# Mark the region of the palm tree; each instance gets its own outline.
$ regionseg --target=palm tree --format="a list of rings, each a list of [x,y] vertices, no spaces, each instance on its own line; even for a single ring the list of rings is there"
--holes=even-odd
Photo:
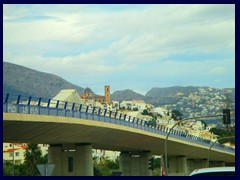
[[[25,164],[27,168],[27,175],[33,176],[34,175],[39,175],[39,173],[37,169],[37,163],[41,161],[42,153],[42,152],[38,146],[38,144],[33,144],[29,143],[31,144],[27,144],[28,148],[26,148],[25,155]]]

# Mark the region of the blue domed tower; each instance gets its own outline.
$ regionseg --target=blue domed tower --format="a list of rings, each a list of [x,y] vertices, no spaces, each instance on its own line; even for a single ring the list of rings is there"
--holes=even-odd
[[[94,95],[92,91],[88,86],[84,91],[83,96],[84,99],[93,99]]]

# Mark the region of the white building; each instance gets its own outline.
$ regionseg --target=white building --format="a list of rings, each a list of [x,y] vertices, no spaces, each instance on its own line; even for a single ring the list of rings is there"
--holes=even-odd
[[[132,103],[133,105],[132,101],[125,101],[125,100],[120,103],[120,108],[132,110]]]
[[[203,130],[205,126],[201,121],[197,121],[192,125],[192,129],[195,130]]]
[[[120,153],[119,151],[111,151],[107,150],[93,149],[92,153],[93,152],[92,156],[94,157],[98,157],[100,161],[102,159],[100,158],[106,157],[110,158],[109,159],[114,161],[115,160],[119,157]]]
[[[167,116],[168,112],[169,111],[165,108],[161,107],[155,107],[155,109],[154,107],[152,111],[158,114],[160,114],[163,118],[163,116]]]
[[[3,159],[4,161],[8,161],[12,162],[14,158],[14,164],[21,164],[23,163],[25,159],[24,155],[27,147],[28,147],[26,143],[17,143],[11,144],[13,143],[3,143]],[[44,144],[39,144],[40,149],[42,152],[42,156],[43,156],[48,153],[48,145]]]

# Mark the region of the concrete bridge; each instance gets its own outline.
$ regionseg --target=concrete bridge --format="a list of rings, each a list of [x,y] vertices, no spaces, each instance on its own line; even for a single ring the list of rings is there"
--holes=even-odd
[[[120,171],[122,171],[122,175],[127,175],[144,176],[151,175],[151,170],[148,169],[148,160],[154,155],[160,155],[164,154],[164,141],[169,130],[160,126],[148,126],[145,121],[117,113],[96,108],[68,102],[60,102],[57,100],[47,100],[45,104],[40,97],[34,101],[32,97],[27,98],[25,102],[21,102],[21,96],[11,99],[10,95],[5,95],[3,105],[3,136],[4,142],[21,142],[50,144],[48,155],[48,162],[56,164],[53,175],[65,175],[63,176],[74,175],[89,176],[93,175],[92,152],[92,148],[119,151],[121,151],[120,158]],[[191,136],[185,133],[174,131],[169,135],[168,146],[168,175],[187,175],[196,168],[206,167],[207,163],[207,155],[211,142],[200,138]],[[227,163],[235,163],[235,149],[218,144],[215,144],[211,150],[210,161],[217,163],[220,167]]]

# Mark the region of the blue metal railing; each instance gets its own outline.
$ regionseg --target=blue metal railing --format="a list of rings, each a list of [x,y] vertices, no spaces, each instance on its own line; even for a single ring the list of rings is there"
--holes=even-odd
[[[53,99],[47,99],[35,97],[22,97],[19,95],[15,95],[5,94],[3,100],[3,112],[5,112],[31,114],[49,115],[56,116],[61,116],[79,118],[93,120],[126,126],[166,136],[170,129],[164,126],[151,124],[145,121],[138,118],[132,117],[125,114],[124,115],[120,113],[111,111],[107,111],[107,109],[102,109],[98,107],[93,107],[75,103],[73,102],[69,102],[61,101]],[[181,131],[173,130],[169,136],[176,139],[179,139],[197,144],[200,144],[209,147],[211,143],[211,141],[191,135]],[[215,143],[213,147],[217,149],[224,150],[230,152],[235,152],[234,148]]]

